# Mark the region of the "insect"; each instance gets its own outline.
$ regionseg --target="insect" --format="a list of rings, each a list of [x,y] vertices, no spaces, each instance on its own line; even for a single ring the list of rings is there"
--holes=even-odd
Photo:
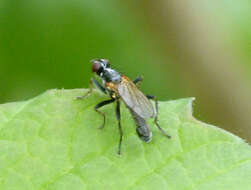
[[[123,133],[121,125],[120,102],[123,101],[130,112],[137,126],[136,131],[138,135],[143,141],[147,142],[151,142],[152,138],[152,133],[149,127],[146,122],[146,119],[150,118],[154,118],[154,122],[158,128],[166,137],[171,138],[160,126],[158,122],[158,102],[155,96],[148,95],[144,95],[138,88],[137,83],[142,81],[142,77],[137,77],[134,81],[130,80],[127,76],[121,74],[115,70],[110,67],[110,62],[106,59],[95,59],[91,60],[92,64],[92,72],[102,79],[103,85],[93,78],[91,78],[90,83],[90,89],[84,96],[76,97],[79,99],[85,98],[92,92],[94,83],[100,91],[110,96],[110,99],[103,101],[99,103],[95,106],[95,111],[103,116],[103,122],[100,128],[104,128],[106,120],[105,113],[98,109],[102,107],[111,103],[116,102],[116,115],[120,136],[118,148],[118,154],[121,155],[121,146],[123,137]],[[155,107],[154,107],[149,99],[153,99],[155,102]]]

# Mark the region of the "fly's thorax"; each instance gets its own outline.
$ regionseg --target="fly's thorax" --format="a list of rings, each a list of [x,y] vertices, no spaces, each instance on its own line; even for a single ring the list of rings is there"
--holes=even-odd
[[[111,97],[115,99],[116,99],[120,97],[118,91],[117,87],[118,89],[118,84],[111,82],[106,82],[105,85],[109,92]]]
[[[121,76],[120,73],[115,70],[110,68],[106,68],[100,75],[102,79],[106,82],[110,82],[118,84],[120,83],[122,79],[121,80]]]

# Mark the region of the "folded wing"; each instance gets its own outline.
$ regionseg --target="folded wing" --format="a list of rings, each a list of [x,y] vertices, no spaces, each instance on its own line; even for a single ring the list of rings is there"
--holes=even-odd
[[[147,118],[154,117],[155,113],[154,107],[153,106],[150,100],[147,99],[147,98],[138,88],[130,79],[124,76],[123,75],[121,83],[118,86],[118,92],[120,96],[126,105],[142,118]]]

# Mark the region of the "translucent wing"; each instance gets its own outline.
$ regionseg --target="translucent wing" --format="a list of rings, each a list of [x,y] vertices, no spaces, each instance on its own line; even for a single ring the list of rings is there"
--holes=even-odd
[[[152,104],[147,98],[137,87],[130,79],[124,76],[123,75],[121,83],[118,86],[118,92],[125,104],[136,113],[143,118],[147,118],[154,117],[155,113],[155,111]]]

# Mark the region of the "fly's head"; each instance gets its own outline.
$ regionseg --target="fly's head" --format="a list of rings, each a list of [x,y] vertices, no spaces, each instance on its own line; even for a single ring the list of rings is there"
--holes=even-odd
[[[93,63],[92,67],[92,71],[95,73],[100,76],[101,73],[104,72],[105,69],[110,68],[110,64],[109,60],[105,59],[94,59],[90,61],[92,62],[90,63]]]
[[[119,73],[115,70],[111,68],[110,69],[110,64],[109,60],[105,59],[95,59],[90,61],[93,63],[92,67],[92,71],[95,73],[105,81],[103,82],[107,82],[120,83],[121,81],[121,77],[120,73]]]

